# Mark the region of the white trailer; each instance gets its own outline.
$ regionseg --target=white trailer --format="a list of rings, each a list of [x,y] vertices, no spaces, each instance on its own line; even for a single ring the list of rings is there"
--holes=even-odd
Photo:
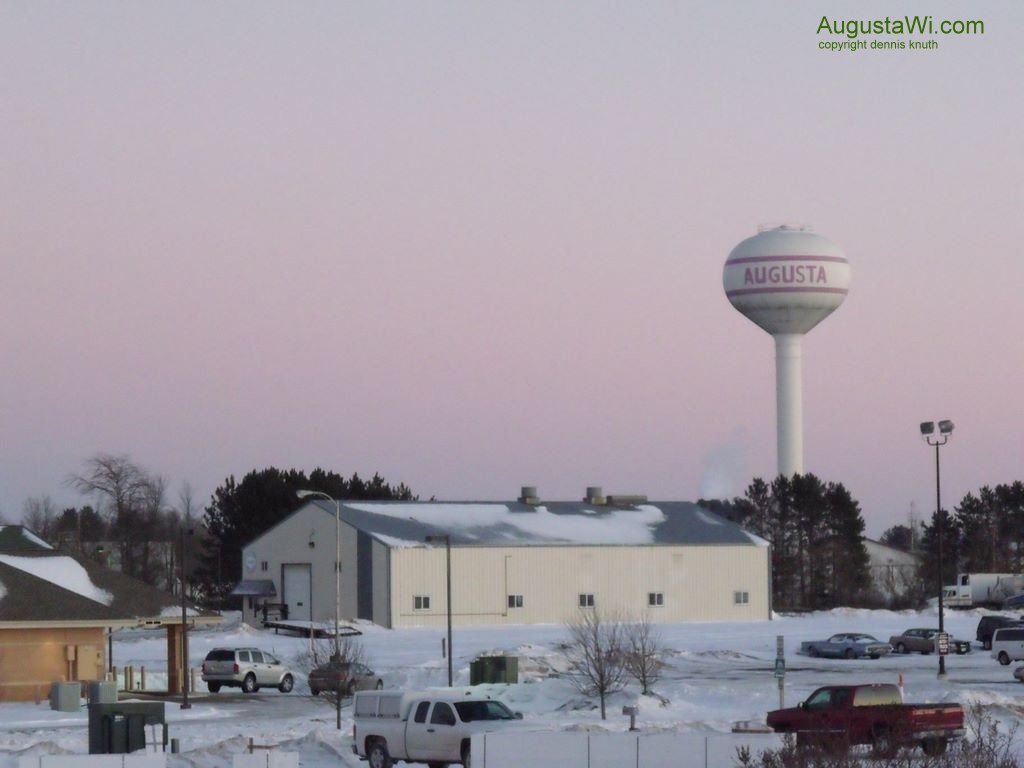
[[[958,574],[955,586],[955,594],[951,597],[944,594],[944,603],[950,607],[971,607],[982,606],[1001,607],[1004,600],[1014,595],[1024,592],[1024,575],[1008,573],[999,574],[993,573],[971,573],[967,574]]]

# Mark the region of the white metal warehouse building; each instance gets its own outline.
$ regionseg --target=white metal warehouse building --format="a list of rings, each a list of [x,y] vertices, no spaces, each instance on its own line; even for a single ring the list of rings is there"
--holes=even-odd
[[[444,545],[426,544],[426,536],[450,535],[453,621],[458,624],[565,623],[584,607],[631,618],[648,611],[655,622],[763,620],[771,618],[770,551],[766,541],[690,502],[648,502],[642,497],[601,497],[599,489],[590,489],[584,502],[541,502],[530,494],[515,502],[341,502],[341,617],[348,619],[367,619],[386,627],[445,624],[446,618],[446,553]],[[335,504],[313,500],[243,548],[243,575],[235,594],[244,595],[244,619],[258,624],[263,603],[287,605],[287,619],[332,622],[334,614]]]

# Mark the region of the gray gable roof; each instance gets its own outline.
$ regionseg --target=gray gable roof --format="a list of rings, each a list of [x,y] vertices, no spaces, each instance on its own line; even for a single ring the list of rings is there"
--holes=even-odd
[[[28,557],[39,559],[44,575],[49,561],[53,561],[56,572],[58,560],[73,560],[82,567],[93,585],[111,596],[109,605],[62,587],[58,579],[50,580],[0,561],[0,622],[48,622],[57,621],[80,622],[125,622],[180,618],[180,598],[119,572],[109,569],[90,560],[54,550],[5,552],[0,549],[0,554],[16,554],[17,558]],[[198,611],[189,603],[189,616],[212,617],[212,613]]]
[[[3,588],[0,598],[0,622],[88,622],[117,621],[123,618],[110,607],[70,591],[54,583],[0,562],[0,584]]]
[[[341,519],[349,525],[390,546],[404,547],[424,545],[427,535],[450,534],[453,546],[597,545],[636,544],[671,545],[731,545],[766,546],[767,542],[745,531],[737,525],[690,502],[652,502],[629,506],[595,505],[582,502],[546,502],[535,506],[516,502],[496,502],[342,501],[340,509]],[[324,499],[309,502],[333,517],[335,506]]]
[[[53,550],[54,548],[24,525],[0,525],[0,551],[13,553],[18,552],[32,551],[32,552]]]

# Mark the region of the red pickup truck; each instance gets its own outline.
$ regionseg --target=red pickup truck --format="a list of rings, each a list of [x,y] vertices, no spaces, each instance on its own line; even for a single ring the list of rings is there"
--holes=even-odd
[[[768,713],[767,724],[777,733],[796,733],[798,745],[818,744],[834,748],[860,744],[871,744],[875,753],[881,756],[893,755],[901,746],[921,746],[927,756],[942,755],[949,742],[962,738],[964,731],[964,712],[959,704],[903,704],[899,687],[891,684],[862,685],[821,687],[795,708],[776,710]]]

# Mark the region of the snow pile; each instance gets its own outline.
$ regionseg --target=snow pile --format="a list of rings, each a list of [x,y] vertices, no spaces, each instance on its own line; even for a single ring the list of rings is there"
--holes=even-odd
[[[180,617],[182,612],[181,605],[175,606],[165,606],[161,611],[160,616],[163,618],[167,618]],[[188,607],[186,611],[186,616],[196,616],[200,613],[192,607]]]
[[[378,533],[374,533],[374,537],[386,545],[393,548],[406,548],[419,546],[423,546],[425,542],[401,539],[394,537]]]
[[[346,505],[357,510],[402,519],[409,519],[431,526],[448,530],[470,539],[475,538],[474,530],[483,529],[503,531],[510,541],[525,539],[530,540],[587,544],[645,544],[653,542],[653,528],[665,521],[665,514],[655,505],[643,504],[629,510],[618,509],[604,514],[597,514],[597,510],[585,510],[587,525],[580,525],[580,514],[554,514],[544,506],[538,506],[529,511],[512,511],[505,504],[455,504],[431,503],[394,505],[390,504],[362,503]],[[420,542],[400,542],[400,546],[422,545]]]
[[[113,595],[93,584],[86,570],[73,558],[66,556],[27,557],[10,555],[0,555],[0,562],[89,599],[109,606],[113,600]]]

